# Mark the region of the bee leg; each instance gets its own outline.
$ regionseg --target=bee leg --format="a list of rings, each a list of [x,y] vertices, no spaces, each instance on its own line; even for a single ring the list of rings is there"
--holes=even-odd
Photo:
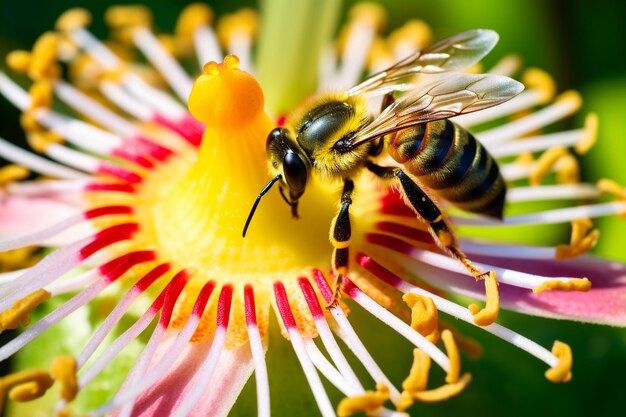
[[[378,166],[370,162],[366,167],[375,174],[384,179],[388,179],[397,178],[400,182],[403,194],[423,220],[426,221],[433,235],[440,245],[448,251],[452,257],[460,261],[476,280],[483,280],[490,274],[483,272],[471,262],[459,248],[455,236],[447,224],[441,211],[434,202],[404,171],[399,168],[383,167]]]
[[[332,300],[327,307],[330,308],[336,305],[340,297],[340,293],[344,278],[348,271],[349,259],[349,247],[351,236],[351,227],[349,213],[349,208],[352,203],[352,193],[354,189],[354,182],[349,179],[345,179],[341,199],[341,207],[337,215],[331,224],[330,235],[330,240],[334,248],[332,260],[333,269],[336,274],[336,278]]]

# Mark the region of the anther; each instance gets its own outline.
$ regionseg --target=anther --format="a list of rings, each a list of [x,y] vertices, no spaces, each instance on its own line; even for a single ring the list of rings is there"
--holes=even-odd
[[[68,10],[61,15],[57,20],[55,24],[56,29],[61,32],[70,32],[76,29],[83,28],[91,24],[91,15],[86,9],[80,8],[74,8]]]
[[[46,32],[38,38],[34,45],[32,50],[28,72],[29,77],[34,80],[51,79],[55,79],[60,76],[61,70],[57,62],[57,51],[59,44],[59,35],[53,32]]]
[[[556,182],[559,184],[576,184],[580,182],[580,167],[577,158],[572,155],[568,153],[561,157],[558,161],[555,166],[556,174]]]
[[[409,374],[402,384],[403,391],[400,400],[396,406],[399,411],[404,411],[413,404],[413,399],[412,394],[416,392],[424,391],[427,387],[431,361],[430,357],[426,353],[421,350],[416,348],[413,352],[414,358]]]
[[[557,280],[548,280],[544,282],[539,286],[533,289],[533,293],[540,293],[544,291],[550,290],[569,291],[576,291],[585,292],[591,290],[591,281],[587,278],[578,278],[574,279],[571,279],[567,281]]]
[[[448,384],[442,386],[434,389],[412,393],[412,397],[414,400],[426,403],[439,402],[447,400],[457,395],[467,387],[471,381],[471,374],[467,373],[462,376],[459,379],[456,383]]]
[[[60,395],[64,401],[69,402],[75,398],[78,391],[78,384],[76,376],[77,368],[77,364],[75,358],[68,355],[56,357],[51,366],[51,374],[60,384]]]
[[[582,139],[576,144],[574,148],[577,153],[581,155],[586,153],[592,148],[596,141],[598,132],[599,123],[599,119],[597,113],[590,113],[586,115],[584,123],[584,135]]]
[[[499,299],[498,284],[495,272],[489,271],[485,276],[486,300],[485,306],[481,311],[476,304],[472,304],[468,307],[474,318],[474,323],[480,326],[486,326],[494,323],[497,318],[499,311],[499,306],[500,302]]]
[[[528,89],[536,89],[539,93],[540,104],[544,104],[552,100],[556,92],[556,85],[554,80],[547,72],[537,68],[529,68],[522,74],[522,82],[526,85]]]
[[[544,152],[539,158],[537,162],[537,165],[529,177],[530,184],[535,186],[540,185],[542,180],[551,170],[554,166],[563,156],[567,155],[567,149],[563,147],[553,147]]]
[[[413,19],[404,24],[403,26],[391,32],[388,38],[388,42],[392,50],[397,51],[407,50],[414,52],[422,49],[433,42],[433,34],[431,28],[427,23],[421,20]]]
[[[572,375],[571,370],[573,361],[571,349],[567,344],[559,341],[555,341],[551,352],[557,357],[559,361],[556,365],[545,372],[546,378],[552,382],[556,383],[561,382],[570,382]]]
[[[3,401],[7,391],[9,391],[9,399],[20,402],[29,401],[39,398],[44,395],[49,388],[53,385],[54,381],[47,371],[41,370],[29,370],[11,374],[0,379],[0,409],[1,411]]]
[[[51,294],[47,291],[43,289],[40,289],[15,302],[11,308],[1,313],[0,314],[0,332],[6,329],[15,329],[19,327],[19,325],[26,325],[30,322],[28,314],[36,307],[50,298]]]
[[[217,33],[219,41],[225,48],[229,48],[230,43],[234,36],[242,35],[251,39],[256,35],[258,28],[258,15],[254,10],[247,8],[239,10],[235,13],[221,17],[217,25]]]
[[[212,23],[214,15],[212,9],[207,5],[203,3],[192,3],[184,8],[179,17],[176,24],[175,31],[176,37],[187,42],[192,42],[194,34],[197,28],[203,25],[209,25]]]
[[[580,219],[572,220],[572,232],[569,245],[558,245],[556,249],[556,259],[562,260],[572,258],[589,251],[595,246],[599,238],[600,233],[597,229],[593,229],[593,222],[587,218]]]
[[[438,311],[432,299],[413,293],[405,293],[402,298],[411,310],[411,327],[434,344],[439,340],[438,322]]]
[[[365,23],[367,24],[377,31],[382,31],[387,21],[387,15],[385,9],[379,4],[372,2],[363,2],[355,5],[350,9],[349,14],[351,20]]]
[[[365,393],[345,398],[340,402],[337,408],[337,413],[338,417],[348,417],[357,413],[369,413],[383,406],[385,402],[389,400],[389,388],[383,383],[378,383],[376,387],[376,391],[366,391]]]
[[[21,50],[15,50],[6,55],[6,62],[9,68],[15,72],[22,74],[26,74],[30,68],[31,62],[31,54],[29,51]]]
[[[0,168],[0,186],[1,186],[27,178],[30,174],[29,170],[22,166],[14,164],[10,164]]]

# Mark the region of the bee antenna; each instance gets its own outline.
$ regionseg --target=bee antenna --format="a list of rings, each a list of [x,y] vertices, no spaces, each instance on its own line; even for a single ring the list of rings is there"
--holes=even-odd
[[[249,226],[253,216],[259,204],[262,197],[271,189],[274,184],[282,178],[282,174],[279,174],[271,180],[261,191],[255,201],[247,218],[243,231],[242,236],[245,238],[247,230]]]

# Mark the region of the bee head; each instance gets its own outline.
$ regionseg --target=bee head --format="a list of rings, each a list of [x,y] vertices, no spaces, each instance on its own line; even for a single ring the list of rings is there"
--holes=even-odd
[[[281,181],[279,186],[281,194],[284,199],[292,208],[292,214],[296,219],[298,216],[297,209],[298,205],[298,201],[304,192],[309,175],[310,164],[308,159],[288,130],[284,128],[276,128],[269,133],[266,148],[269,160],[272,167],[280,177]]]

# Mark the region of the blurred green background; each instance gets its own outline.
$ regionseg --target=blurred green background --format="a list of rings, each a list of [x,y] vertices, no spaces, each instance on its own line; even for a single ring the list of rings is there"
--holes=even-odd
[[[600,132],[597,145],[590,153],[582,157],[583,177],[590,182],[607,176],[626,184],[626,142],[623,138],[626,132],[626,56],[624,49],[626,39],[625,8],[620,1],[591,1],[490,0],[477,2],[457,0],[421,1],[381,1],[389,11],[389,29],[397,27],[410,17],[422,18],[431,24],[438,39],[464,30],[481,27],[494,29],[501,35],[500,43],[485,61],[487,66],[508,53],[517,52],[527,65],[545,69],[555,76],[560,91],[572,88],[582,91],[586,109],[578,117],[561,123],[566,129],[581,126],[585,111],[596,111],[600,117]],[[470,326],[458,326],[464,331],[483,342],[485,357],[475,362],[465,358],[464,368],[473,373],[474,383],[460,396],[442,404],[414,406],[411,410],[414,414],[437,415],[526,416],[532,415],[609,416],[621,413],[626,386],[621,375],[626,374],[626,331],[600,326],[561,322],[526,317],[515,313],[502,313],[501,322],[549,348],[555,338],[570,343],[575,355],[574,379],[567,385],[551,385],[543,376],[545,366],[522,352]],[[67,0],[43,1],[24,0],[16,1],[0,0],[0,57],[15,48],[27,49],[42,31],[52,28],[56,17],[69,7],[87,6],[94,15],[93,31],[101,37],[107,34],[101,18],[108,5],[140,2],[94,0],[86,2]],[[289,345],[274,330],[268,355],[274,412],[278,415],[316,415],[316,408],[299,369],[294,372],[295,357]],[[409,346],[379,326],[355,308],[355,324],[373,353],[399,382],[410,366]],[[625,261],[626,222],[615,219],[598,220],[602,235],[596,254]],[[170,31],[180,10],[189,1],[155,0],[142,2],[152,7],[157,28],[164,32]],[[23,144],[23,136],[18,123],[19,113],[0,98],[0,136]],[[255,415],[254,386],[251,382],[231,415],[239,416]],[[218,15],[255,3],[241,0],[211,4]],[[341,18],[345,19],[345,11],[355,1],[346,1]],[[341,396],[331,388],[331,395],[336,402]]]

